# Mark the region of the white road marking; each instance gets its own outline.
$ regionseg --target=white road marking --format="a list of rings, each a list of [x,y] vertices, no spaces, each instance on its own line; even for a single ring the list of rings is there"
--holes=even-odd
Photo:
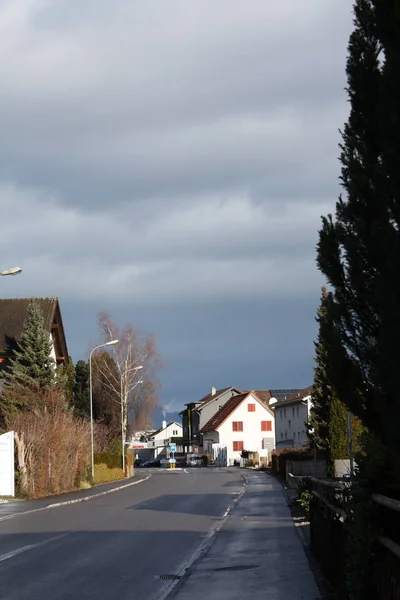
[[[61,539],[71,534],[68,533],[59,535],[39,543],[35,544],[27,545],[2,555],[0,555],[0,562],[7,560],[16,556],[20,554],[33,549],[44,545],[56,540]]]

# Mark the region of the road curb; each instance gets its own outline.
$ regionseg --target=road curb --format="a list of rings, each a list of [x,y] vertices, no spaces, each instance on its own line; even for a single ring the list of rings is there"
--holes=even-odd
[[[79,498],[71,500],[54,503],[44,507],[29,510],[11,514],[4,517],[0,517],[0,522],[11,519],[16,517],[46,510],[59,507],[78,503],[91,501],[91,500],[132,486],[137,485],[146,481],[152,477],[151,473],[148,476],[142,479],[126,484],[117,487],[110,490],[106,490],[83,498]]]

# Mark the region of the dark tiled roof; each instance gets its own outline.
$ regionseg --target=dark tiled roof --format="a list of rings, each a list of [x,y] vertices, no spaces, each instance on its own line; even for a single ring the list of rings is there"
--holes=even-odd
[[[272,396],[270,390],[248,390],[247,393],[251,393],[252,392],[257,395],[257,396],[263,403],[268,404],[268,403]]]
[[[298,388],[294,389],[281,389],[269,390],[271,397],[272,397],[276,398],[278,402],[282,400],[286,397],[296,394],[302,390],[302,388]]]
[[[285,397],[275,404],[275,407],[284,404],[298,400],[301,400],[306,397],[310,395],[311,395],[312,391],[312,385],[297,391],[296,392]]]
[[[17,344],[21,337],[28,309],[30,303],[34,301],[40,306],[43,316],[45,329],[51,332],[51,328],[55,317],[58,306],[58,299],[55,297],[51,298],[34,298],[12,299],[0,299],[0,354],[8,356],[15,349]]]
[[[214,399],[221,395],[230,389],[232,389],[229,387],[218,390],[217,389],[215,394],[212,394],[211,392],[198,401],[195,402],[198,403],[202,405],[205,404],[212,399]]]
[[[200,432],[204,432],[215,431],[225,420],[243,401],[249,394],[247,391],[246,393],[237,395],[231,397],[203,427]]]

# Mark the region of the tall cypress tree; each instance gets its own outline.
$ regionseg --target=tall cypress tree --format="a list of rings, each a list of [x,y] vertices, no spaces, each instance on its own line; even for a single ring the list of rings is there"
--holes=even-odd
[[[40,306],[35,302],[31,302],[28,308],[23,330],[21,337],[18,344],[18,348],[14,353],[14,357],[10,360],[10,364],[9,368],[5,374],[5,382],[7,386],[19,385],[23,387],[44,389],[49,387],[54,384],[56,376],[55,365],[54,360],[51,356],[52,346],[49,332],[45,330],[43,315]]]
[[[322,455],[326,455],[330,405],[332,398],[332,390],[328,379],[327,372],[328,350],[327,345],[329,341],[326,334],[327,326],[329,297],[326,288],[322,288],[321,300],[316,319],[319,325],[318,338],[315,344],[315,363],[313,387],[310,414],[308,425],[308,436],[311,442]]]
[[[73,393],[73,405],[77,415],[83,418],[90,418],[90,400],[89,377],[89,366],[84,360],[80,360],[76,363],[75,370],[75,379]]]
[[[345,193],[336,204],[335,220],[330,214],[324,218],[318,245],[318,266],[333,287],[333,300],[330,310],[334,326],[328,350],[329,379],[340,397],[349,409],[397,455],[400,404],[398,396],[400,385],[398,342],[400,335],[400,176],[400,26],[399,3],[395,0],[356,0],[354,10],[355,28],[350,38],[347,66],[348,92],[351,107],[349,119],[344,128],[340,159],[342,165],[341,180]]]

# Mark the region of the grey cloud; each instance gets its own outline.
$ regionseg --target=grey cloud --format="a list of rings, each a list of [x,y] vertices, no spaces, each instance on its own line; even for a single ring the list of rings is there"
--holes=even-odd
[[[2,132],[0,143],[0,206],[2,213],[0,248],[3,268],[18,264],[24,268],[21,277],[4,280],[4,296],[59,295],[65,320],[70,350],[75,360],[85,355],[89,341],[96,337],[96,313],[108,309],[122,324],[126,319],[155,333],[168,366],[162,376],[165,401],[181,401],[205,394],[204,386],[233,384],[244,388],[308,385],[312,376],[314,316],[322,278],[315,266],[315,247],[321,215],[332,210],[339,191],[338,132],[347,116],[344,69],[347,40],[351,25],[351,6],[336,0],[289,0],[280,3],[272,0],[201,0],[138,1],[110,0],[2,0],[0,50],[8,59],[0,64]]]

